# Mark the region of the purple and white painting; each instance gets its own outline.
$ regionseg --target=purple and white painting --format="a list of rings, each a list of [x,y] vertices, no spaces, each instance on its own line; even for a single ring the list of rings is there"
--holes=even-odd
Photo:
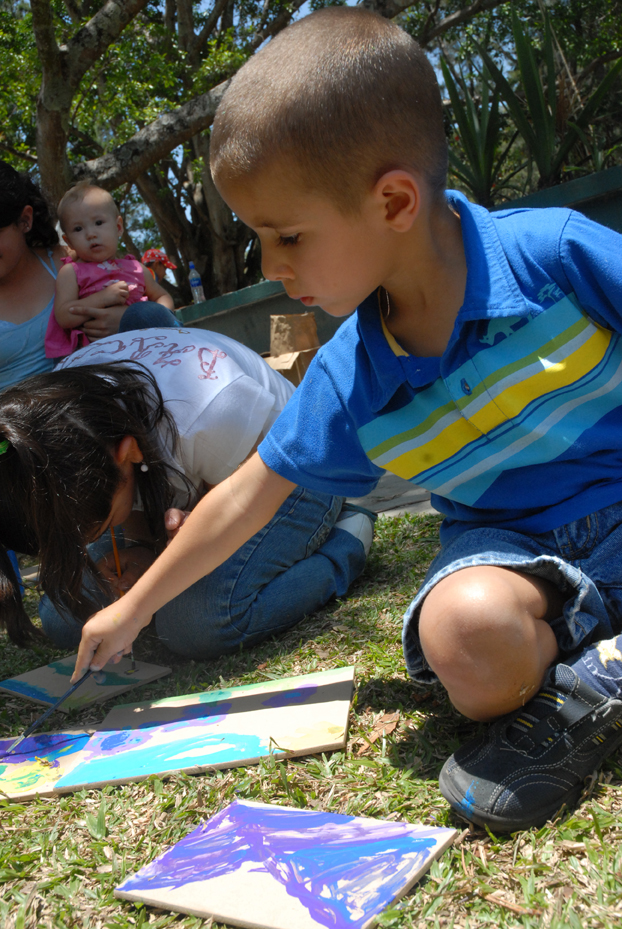
[[[438,856],[451,844],[457,833],[452,829],[400,822],[390,822],[331,813],[286,808],[237,800],[115,889],[115,896],[254,929],[319,929],[365,929],[373,924],[380,913],[390,904],[407,892]]]

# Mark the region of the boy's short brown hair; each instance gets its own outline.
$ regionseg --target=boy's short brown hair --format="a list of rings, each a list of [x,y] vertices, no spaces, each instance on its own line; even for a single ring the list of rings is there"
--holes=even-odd
[[[78,183],[65,192],[59,203],[57,209],[58,218],[63,232],[66,232],[64,221],[64,216],[68,207],[75,203],[80,203],[90,191],[95,191],[102,195],[102,199],[110,208],[115,218],[120,215],[118,208],[111,194],[102,188],[92,184],[89,180],[85,180]]]
[[[336,7],[322,9],[292,24],[252,57],[232,80],[217,111],[211,138],[211,169],[216,182],[246,179],[279,162],[295,167],[303,184],[329,195],[346,213],[356,209],[364,195],[387,170],[404,169],[423,175],[436,198],[444,191],[447,171],[447,150],[440,93],[434,70],[419,46],[407,33],[384,18],[360,8]]]

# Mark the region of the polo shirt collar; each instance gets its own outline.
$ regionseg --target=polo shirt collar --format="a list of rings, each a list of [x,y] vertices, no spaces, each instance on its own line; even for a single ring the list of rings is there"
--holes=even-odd
[[[458,313],[448,348],[455,342],[462,323],[472,320],[508,316],[525,315],[530,309],[515,280],[490,215],[486,209],[472,204],[458,191],[446,191],[447,201],[460,214],[467,265],[467,279],[464,302]],[[359,330],[374,374],[371,403],[373,412],[378,412],[385,407],[402,384],[408,382],[414,389],[433,382],[440,374],[440,358],[409,356],[396,356],[389,345],[382,330],[379,295],[377,290],[359,306],[357,312]]]

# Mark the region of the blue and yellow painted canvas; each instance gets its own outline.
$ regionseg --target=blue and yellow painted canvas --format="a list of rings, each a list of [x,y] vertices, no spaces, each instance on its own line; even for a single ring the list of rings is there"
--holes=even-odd
[[[91,733],[84,731],[64,731],[60,732],[35,734],[23,740],[16,748],[15,752],[5,754],[14,741],[14,737],[7,739],[0,739],[0,795],[13,799],[27,800],[38,796],[53,796],[56,782],[76,764],[81,751],[90,739]]]
[[[345,746],[349,709],[353,686],[354,668],[348,667],[258,684],[114,707],[84,749],[79,765],[57,783],[57,790],[63,791],[141,780],[153,774],[163,775],[183,770],[189,773],[253,763],[268,755],[287,756],[334,750]]]
[[[400,822],[390,822],[331,813],[285,808],[237,800],[115,889],[115,896],[239,926],[261,927],[265,929],[317,929],[368,929],[387,906],[405,894],[444,850],[453,842],[457,830]]]
[[[109,664],[95,677],[91,676],[80,688],[58,708],[64,712],[81,708],[95,702],[103,702],[135,686],[148,683],[170,674],[172,669],[139,661],[135,661],[135,670],[129,658],[124,658],[117,665]],[[51,705],[69,689],[71,676],[75,667],[76,655],[72,655],[18,676],[0,681],[0,690],[46,706]]]

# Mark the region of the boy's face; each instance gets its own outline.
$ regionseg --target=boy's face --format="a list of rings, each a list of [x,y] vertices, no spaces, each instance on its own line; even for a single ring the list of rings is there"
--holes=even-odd
[[[262,250],[262,270],[267,280],[280,280],[291,298],[300,300],[306,306],[319,306],[332,316],[341,317],[349,314],[373,291],[383,282],[390,258],[389,243],[376,203],[371,196],[364,198],[359,210],[346,216],[324,195],[309,191],[287,179],[285,171],[268,170],[257,179],[243,184],[232,182],[220,183],[220,192],[234,213],[258,234]]]
[[[67,243],[76,253],[79,258],[85,261],[99,262],[112,258],[116,255],[119,238],[123,229],[122,219],[113,211],[108,200],[101,197],[96,191],[86,193],[82,200],[67,207],[63,217],[64,238]]]

